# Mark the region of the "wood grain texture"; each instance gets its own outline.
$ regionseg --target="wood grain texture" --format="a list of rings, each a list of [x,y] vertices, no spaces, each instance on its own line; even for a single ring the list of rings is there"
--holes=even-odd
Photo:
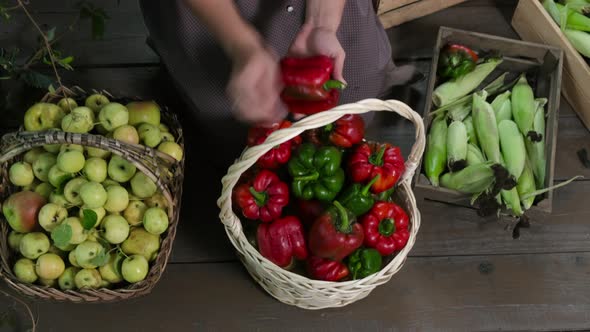
[[[467,0],[419,0],[421,1],[410,2],[402,1],[402,6],[383,13],[379,15],[379,19],[385,28],[388,28],[399,25],[412,20],[428,15],[444,9],[458,4]]]
[[[424,330],[482,331],[499,330],[568,330],[585,328],[590,320],[590,294],[581,290],[590,288],[590,253],[573,253],[569,254],[480,256],[466,257],[410,258],[403,269],[388,283],[379,287],[365,299],[344,308],[315,311],[307,311],[281,304],[261,290],[238,263],[204,264],[172,264],[153,293],[142,298],[112,305],[76,305],[40,303],[36,305],[39,315],[39,327],[41,331],[76,331],[82,325],[87,332],[103,331],[107,325],[111,331],[186,331],[190,330],[261,331]]]

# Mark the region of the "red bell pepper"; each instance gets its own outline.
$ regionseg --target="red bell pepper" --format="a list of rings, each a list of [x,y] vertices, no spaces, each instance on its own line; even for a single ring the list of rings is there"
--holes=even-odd
[[[349,148],[356,144],[360,143],[364,139],[365,131],[365,122],[361,116],[354,114],[349,114],[343,116],[334,122],[321,128],[306,130],[303,134],[307,140],[317,145],[332,144],[339,147]]]
[[[308,273],[312,278],[325,281],[338,281],[348,276],[349,274],[349,269],[344,263],[314,256],[311,256],[307,261],[307,269]]]
[[[309,200],[300,199],[296,200],[297,206],[298,215],[304,225],[309,228],[314,222],[318,218],[325,212],[326,206],[324,202],[315,199]]]
[[[343,207],[338,201],[334,201],[332,206],[329,207],[326,212],[315,221],[310,230],[308,240],[311,253],[316,256],[329,259],[334,260],[339,262],[362,245],[364,236],[363,230],[361,224],[356,222],[356,218],[352,212]]]
[[[251,181],[241,184],[234,189],[234,199],[242,210],[243,215],[247,218],[254,220],[260,220],[263,222],[269,222],[281,216],[282,211],[289,201],[289,188],[287,184],[281,181],[277,174],[269,170],[263,169],[257,173],[255,178]]]
[[[348,169],[353,182],[367,183],[372,180],[375,176],[380,175],[379,179],[371,186],[371,192],[378,194],[392,188],[397,182],[405,170],[404,158],[399,147],[391,145],[387,143],[363,143],[355,148],[349,160]]]
[[[361,221],[364,232],[364,242],[365,246],[376,249],[383,257],[391,254],[404,248],[408,241],[410,234],[408,230],[409,224],[409,218],[405,211],[399,206],[392,202],[386,202],[382,201],[376,203],[370,211],[364,215]]]
[[[303,227],[299,219],[294,216],[286,216],[269,223],[259,224],[257,231],[257,237],[258,249],[262,255],[280,267],[288,269],[296,259],[301,260],[305,260],[308,256],[308,251],[305,241]]]
[[[302,140],[300,136],[297,136],[292,139],[276,146],[260,157],[257,163],[261,168],[272,169],[276,169],[288,162],[291,156],[291,152]],[[253,146],[262,144],[271,133],[277,130],[290,127],[293,124],[289,121],[285,120],[281,122],[273,124],[271,127],[259,127],[257,126],[249,128],[247,139],[247,146]]]
[[[305,58],[293,57],[286,57],[281,60],[280,64],[284,88],[281,94],[281,98],[288,108],[291,113],[302,114],[308,115],[330,109],[336,106],[338,102],[340,94],[339,89],[344,89],[344,84],[339,81],[330,79],[334,66],[333,61],[330,57],[320,55]]]

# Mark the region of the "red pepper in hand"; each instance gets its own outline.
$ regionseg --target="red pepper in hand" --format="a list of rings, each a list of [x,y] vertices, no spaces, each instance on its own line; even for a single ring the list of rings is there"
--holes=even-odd
[[[295,259],[303,260],[308,257],[308,251],[305,241],[303,227],[299,219],[294,216],[287,216],[269,223],[259,224],[257,231],[257,241],[259,250],[262,255],[280,267],[287,268],[292,265]]]
[[[254,220],[260,220],[264,222],[269,222],[281,216],[282,210],[289,202],[289,188],[287,184],[281,181],[277,175],[273,172],[268,170],[262,169],[253,180],[239,185],[234,189],[234,199],[242,210],[243,215],[247,218]]]
[[[326,212],[315,221],[309,233],[309,247],[312,254],[319,257],[334,260],[339,262],[362,245],[364,236],[362,225],[356,222],[356,218],[352,212],[343,207],[338,201],[334,201],[332,206],[329,207]]]
[[[363,226],[364,234],[364,242],[365,246],[376,249],[383,257],[391,254],[404,248],[410,236],[408,229],[409,225],[409,218],[405,211],[399,206],[392,202],[385,202],[377,202],[369,212],[363,216],[361,222]]]
[[[377,194],[386,191],[395,185],[405,170],[404,159],[399,148],[386,143],[363,143],[355,148],[349,160],[348,166],[350,175],[353,182],[367,183],[378,175],[380,175],[379,179],[372,185],[371,192]]]
[[[315,279],[326,281],[338,281],[348,276],[349,274],[349,269],[344,263],[314,256],[313,256],[308,259],[307,264],[307,270],[310,276]]]
[[[302,114],[308,115],[330,109],[336,106],[338,102],[340,94],[339,89],[344,88],[344,83],[330,79],[334,66],[332,59],[326,56],[320,55],[305,58],[289,57],[283,58],[280,63],[284,86],[281,97],[291,113]]]
[[[276,169],[290,160],[291,152],[295,146],[299,144],[302,140],[300,136],[296,136],[296,137],[279,145],[274,147],[258,159],[257,163],[260,167],[268,169]],[[293,124],[289,121],[285,120],[283,122],[277,123],[270,127],[251,127],[248,132],[247,141],[248,146],[253,146],[262,144],[271,133],[277,130],[290,127]]]

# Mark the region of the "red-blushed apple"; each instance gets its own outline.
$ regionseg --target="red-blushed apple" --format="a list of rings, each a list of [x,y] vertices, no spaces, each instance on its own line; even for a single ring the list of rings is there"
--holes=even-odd
[[[58,106],[51,103],[40,102],[33,105],[25,112],[24,119],[24,126],[27,131],[40,131],[60,127],[62,119],[65,115],[65,112]]]
[[[183,150],[181,146],[177,143],[172,141],[165,141],[161,143],[160,143],[157,149],[160,151],[169,155],[178,161],[181,161],[183,157]]]
[[[135,254],[144,256],[149,262],[155,259],[160,248],[160,242],[161,240],[159,236],[152,234],[148,232],[142,227],[136,227],[130,230],[129,237],[121,244],[121,248],[124,253],[128,255],[135,255]]]
[[[35,271],[35,263],[33,260],[26,258],[21,258],[17,260],[13,267],[13,271],[18,280],[24,283],[32,284],[39,279]]]
[[[12,164],[9,170],[9,180],[13,185],[22,187],[27,186],[32,184],[35,177],[32,168],[30,164],[26,162],[17,162]]]
[[[46,199],[38,193],[31,191],[20,191],[12,194],[8,198],[2,205],[2,209],[4,216],[12,229],[18,232],[23,233],[31,232],[37,228],[38,224],[37,220],[39,211],[46,203]]]
[[[130,125],[123,125],[121,126],[116,128],[112,133],[112,138],[121,141],[132,144],[139,144],[140,139],[136,128]]]
[[[107,131],[111,132],[118,127],[128,124],[129,117],[129,113],[126,107],[120,103],[114,102],[110,102],[102,107],[99,113],[98,119],[100,123]]]
[[[122,275],[125,281],[132,283],[136,283],[145,279],[149,271],[149,265],[148,261],[144,256],[140,255],[131,255],[124,260],[121,269]]]
[[[50,241],[48,237],[45,233],[39,232],[31,232],[25,234],[21,240],[19,246],[19,250],[22,255],[27,258],[32,259],[36,259],[40,256],[48,252],[50,245]]]
[[[89,288],[90,289],[96,289],[100,287],[102,279],[98,270],[85,268],[82,269],[76,274],[74,279],[76,287],[79,289]]]
[[[142,123],[147,123],[151,124],[155,126],[159,126],[161,119],[161,113],[159,105],[154,101],[134,101],[127,104],[126,106],[129,111],[129,125],[136,126]]]
[[[93,110],[94,113],[98,113],[102,107],[110,102],[110,101],[107,96],[100,94],[93,94],[89,96],[88,96],[85,101],[85,106],[88,107]]]
[[[144,214],[143,223],[144,228],[150,233],[155,235],[159,235],[163,233],[168,229],[169,223],[168,215],[166,213],[162,208],[152,207],[154,208],[148,208]]]
[[[53,253],[47,253],[42,255],[37,259],[36,264],[36,273],[40,278],[47,279],[57,279],[64,272],[65,268],[65,264],[61,257]]]
[[[80,269],[74,266],[70,266],[65,269],[63,273],[59,276],[58,280],[58,284],[61,290],[72,290],[76,288],[75,281],[74,282],[75,276],[79,271]]]

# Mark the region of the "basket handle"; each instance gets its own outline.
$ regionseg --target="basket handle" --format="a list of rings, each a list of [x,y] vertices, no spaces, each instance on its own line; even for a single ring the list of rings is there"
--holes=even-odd
[[[240,178],[241,174],[248,170],[262,156],[274,147],[283,143],[293,138],[307,130],[318,128],[334,122],[344,115],[351,114],[361,114],[373,111],[383,111],[394,112],[411,121],[415,127],[415,140],[405,164],[405,171],[399,182],[411,181],[418,166],[424,151],[426,142],[423,119],[420,115],[403,102],[396,100],[365,99],[358,102],[338,106],[330,110],[314,114],[295,122],[292,126],[272,132],[262,144],[246,148],[236,162],[228,168],[228,172],[222,179],[223,189],[217,203],[221,210],[220,215],[221,221],[236,235],[241,232],[241,224],[232,209],[232,194],[233,188]]]

